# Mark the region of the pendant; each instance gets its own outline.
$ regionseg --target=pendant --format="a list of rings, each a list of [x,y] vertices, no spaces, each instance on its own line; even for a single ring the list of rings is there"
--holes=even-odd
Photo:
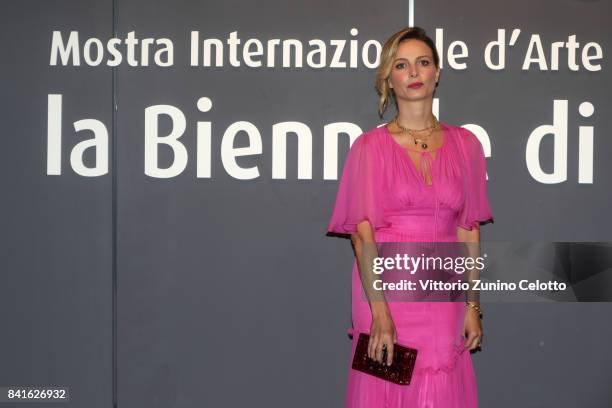
[[[428,146],[427,144],[423,142],[421,145],[421,147],[425,150],[426,150]]]

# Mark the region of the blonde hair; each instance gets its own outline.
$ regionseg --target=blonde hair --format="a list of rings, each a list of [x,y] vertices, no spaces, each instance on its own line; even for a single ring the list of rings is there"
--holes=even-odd
[[[423,28],[419,27],[406,27],[391,35],[385,43],[382,49],[380,57],[381,60],[376,75],[375,86],[379,95],[378,106],[378,112],[381,119],[389,103],[390,96],[392,96],[397,108],[397,103],[393,89],[389,87],[388,79],[392,70],[392,65],[400,43],[405,40],[416,39],[423,41],[428,45],[432,52],[435,66],[439,68],[439,57],[433,40],[428,36]]]

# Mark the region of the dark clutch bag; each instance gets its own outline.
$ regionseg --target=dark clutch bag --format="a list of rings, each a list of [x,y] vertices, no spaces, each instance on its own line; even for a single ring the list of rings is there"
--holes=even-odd
[[[410,384],[418,350],[397,344],[394,345],[392,365],[388,366],[373,359],[369,358],[367,352],[369,339],[369,335],[365,333],[360,333],[352,364],[353,369],[363,372],[400,385],[406,385]],[[383,361],[386,361],[386,350],[383,350]]]

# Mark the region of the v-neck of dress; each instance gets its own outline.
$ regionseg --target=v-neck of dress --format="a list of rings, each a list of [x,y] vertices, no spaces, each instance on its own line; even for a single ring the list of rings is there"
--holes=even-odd
[[[408,151],[410,150],[404,147],[397,142],[388,128],[387,125],[384,125],[384,131],[391,140],[392,143],[400,150],[402,154],[408,161],[411,167],[419,177],[425,187],[433,187],[433,174],[430,174],[432,184],[427,183],[421,171],[414,162]],[[439,147],[434,150],[428,151],[413,151],[420,154],[420,156],[429,155],[431,158],[432,167],[440,155],[441,151],[447,144],[448,131],[446,125],[439,121],[442,131],[443,138],[442,143]],[[422,167],[421,157],[419,157],[419,167]],[[431,154],[435,152],[435,156]]]

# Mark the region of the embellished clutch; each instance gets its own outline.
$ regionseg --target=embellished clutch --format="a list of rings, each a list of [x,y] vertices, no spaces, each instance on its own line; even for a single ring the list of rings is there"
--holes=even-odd
[[[394,344],[394,348],[392,364],[388,366],[368,357],[368,349],[369,335],[365,333],[360,333],[352,364],[353,369],[363,372],[400,385],[406,385],[410,384],[418,350],[397,344]],[[386,361],[386,355],[387,351],[383,349],[383,361]]]

